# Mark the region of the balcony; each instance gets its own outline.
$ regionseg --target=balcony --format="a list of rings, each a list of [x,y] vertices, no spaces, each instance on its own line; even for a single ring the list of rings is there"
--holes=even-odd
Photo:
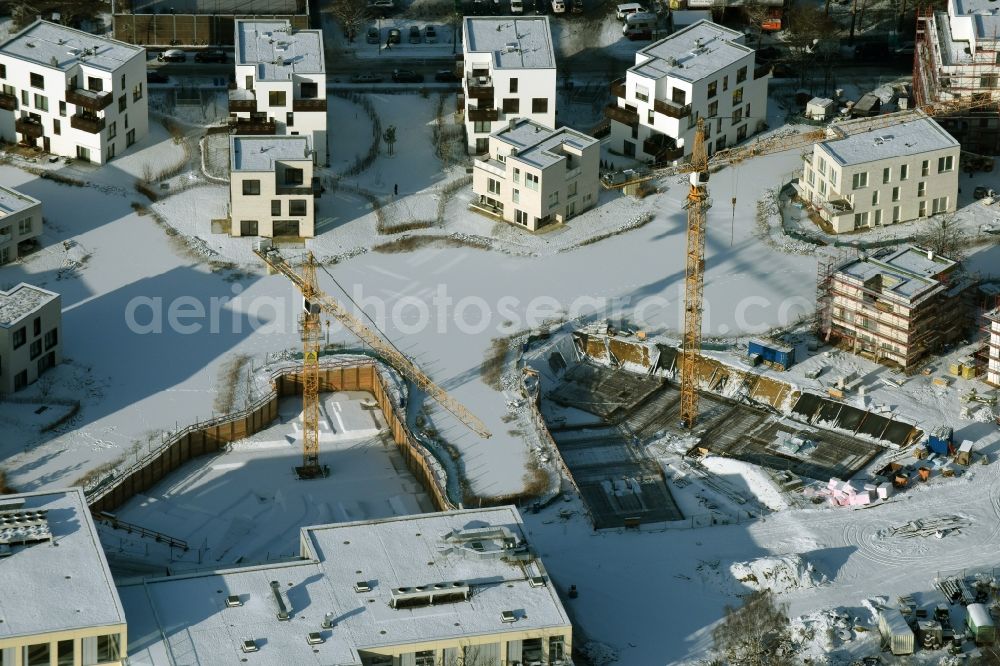
[[[276,132],[276,125],[274,120],[254,119],[236,119],[230,118],[229,123],[230,134],[249,135],[274,135]]]
[[[831,215],[835,217],[847,214],[853,213],[853,205],[848,199],[838,199],[834,200],[822,201],[817,202],[817,206]]]
[[[610,91],[613,96],[619,98],[625,98],[626,95],[625,80],[624,78],[620,78],[610,83]]]
[[[87,110],[96,112],[104,109],[111,104],[113,97],[111,92],[94,91],[80,88],[74,89],[67,89],[65,95],[66,102]]]
[[[302,185],[278,185],[275,192],[279,195],[310,196],[314,193],[311,187]]]
[[[248,112],[252,113],[257,111],[257,104],[254,92],[246,89],[235,89],[229,91],[228,98],[228,104],[229,112],[233,113],[238,112]]]
[[[488,108],[484,109],[478,108],[469,108],[466,113],[467,113],[468,120],[475,122],[496,121],[499,119],[499,111],[494,108]]]
[[[0,93],[0,109],[12,111],[17,110],[17,99],[14,94]]]
[[[75,114],[70,119],[70,124],[72,128],[87,132],[93,134],[97,134],[105,128],[105,118],[80,114]]]
[[[466,81],[467,87],[467,96],[473,99],[482,100],[486,99],[491,100],[494,98],[494,90],[491,77],[467,77]]]
[[[768,65],[756,66],[754,72],[754,81],[771,75],[774,66]]]
[[[23,135],[27,139],[35,139],[43,136],[43,127],[40,121],[34,120],[28,117],[22,117],[15,120],[15,130]]]
[[[647,154],[652,155],[657,162],[671,161],[680,159],[684,156],[684,151],[683,147],[678,147],[675,140],[673,138],[663,134],[654,134],[644,140],[642,147],[643,152]]]
[[[324,98],[312,99],[293,99],[292,106],[294,112],[327,112],[327,101],[325,97]]]
[[[506,177],[506,170],[505,165],[500,163],[499,161],[487,158],[477,158],[475,161],[475,167],[480,168],[499,177],[504,178]]]
[[[690,116],[691,112],[691,105],[684,105],[671,101],[656,99],[654,101],[654,111],[675,119],[680,119]]]
[[[639,116],[637,112],[633,110],[617,106],[616,104],[610,104],[605,107],[604,114],[607,118],[632,127],[638,126],[639,120]]]

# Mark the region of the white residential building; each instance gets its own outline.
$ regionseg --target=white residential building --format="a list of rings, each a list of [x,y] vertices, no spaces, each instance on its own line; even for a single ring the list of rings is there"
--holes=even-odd
[[[599,194],[600,141],[566,127],[554,130],[527,119],[510,120],[508,126],[489,135],[489,155],[475,160],[473,175],[473,191],[479,198],[478,205],[514,224],[535,231],[551,223],[561,223],[595,205]]]
[[[309,137],[311,147],[315,150],[314,163],[320,165],[328,164],[327,104],[325,62],[322,30],[293,29],[288,20],[235,20],[235,89],[230,91],[229,107],[233,132],[237,134],[271,134]]]
[[[625,78],[612,83],[611,90],[615,99],[604,111],[610,121],[610,146],[618,153],[646,161],[665,162],[678,160],[691,153],[697,119],[704,117],[706,145],[709,154],[742,141],[762,129],[766,120],[767,94],[770,69],[755,68],[755,52],[743,44],[743,34],[707,21],[700,21],[636,52],[635,65],[627,70]]]
[[[0,186],[0,265],[16,260],[20,255],[21,245],[30,243],[42,233],[42,203],[34,198],[23,194],[11,188]]]
[[[22,283],[7,291],[0,291],[0,394],[9,394],[22,389],[36,380],[43,372],[61,361],[61,308],[59,294],[27,284]]]
[[[988,347],[988,355],[986,379],[987,382],[996,386],[1000,386],[1000,307],[988,313],[986,317],[990,323]]]
[[[822,219],[830,223],[835,234],[907,221],[956,210],[960,147],[959,143],[931,118],[921,114],[922,118],[903,124],[814,144],[812,152],[804,155],[803,174],[798,184],[800,197],[816,209]]]
[[[3,140],[41,148],[47,152],[100,164],[108,161],[145,137],[148,131],[148,102],[146,94],[146,49],[44,21],[37,21],[0,45],[0,136]]]
[[[476,16],[464,18],[463,65],[463,90],[465,101],[465,125],[469,152],[480,154],[486,152],[489,145],[489,135],[514,118],[528,118],[550,128],[555,126],[556,104],[556,65],[548,17],[494,17]]]
[[[132,647],[131,662],[152,666],[174,664],[170,656],[182,648],[187,663],[240,666],[243,659],[259,666],[286,666],[290,664],[336,664],[340,666],[431,666],[461,664],[524,664],[572,666],[572,627],[554,586],[537,554],[533,552],[519,514],[512,506],[485,509],[456,511],[302,528],[300,561],[185,574],[122,585],[119,590],[133,636],[145,636],[142,649]]]
[[[127,630],[125,616],[82,487],[64,490],[26,493],[0,496],[0,587],[2,591],[3,621],[0,625],[0,665],[5,666],[121,666],[127,658]]]
[[[230,136],[230,143],[230,202],[231,236],[266,236],[312,237],[314,233],[314,199],[311,186],[313,167],[309,139],[304,136]]]

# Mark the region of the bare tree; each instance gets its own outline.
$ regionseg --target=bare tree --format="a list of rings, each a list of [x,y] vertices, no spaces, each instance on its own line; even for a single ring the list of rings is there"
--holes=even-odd
[[[748,27],[755,36],[755,49],[760,49],[763,33],[763,25],[770,14],[770,7],[764,5],[758,0],[748,0],[743,8],[744,14],[748,23]]]
[[[387,145],[388,153],[390,156],[394,154],[394,147],[396,140],[396,129],[394,125],[390,125],[384,130],[383,139]]]
[[[942,255],[952,260],[961,261],[965,256],[968,239],[965,231],[952,212],[952,214],[940,215],[932,219],[929,225],[922,233],[918,234],[915,240],[918,245],[937,254]]]
[[[800,85],[805,85],[807,75],[817,65],[822,69],[824,76],[824,91],[829,84],[833,67],[839,50],[839,28],[835,21],[825,13],[820,7],[811,5],[798,5],[788,12],[786,40],[791,53],[793,64],[799,73]]]
[[[365,25],[367,17],[367,6],[365,0],[333,0],[330,11],[333,16],[341,25],[350,42],[354,42],[354,37],[360,32],[361,28]]]
[[[771,590],[753,591],[744,598],[744,604],[740,608],[726,607],[725,618],[713,631],[714,647],[720,666],[793,666],[794,662],[789,652],[791,644],[790,628],[785,605],[776,604]]]

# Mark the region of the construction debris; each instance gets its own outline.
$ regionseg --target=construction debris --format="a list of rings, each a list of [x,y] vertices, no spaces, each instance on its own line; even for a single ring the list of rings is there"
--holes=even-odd
[[[900,526],[889,528],[884,536],[903,538],[925,537],[932,536],[938,537],[954,532],[971,525],[971,521],[961,516],[951,515],[935,518],[930,518],[914,520]]]

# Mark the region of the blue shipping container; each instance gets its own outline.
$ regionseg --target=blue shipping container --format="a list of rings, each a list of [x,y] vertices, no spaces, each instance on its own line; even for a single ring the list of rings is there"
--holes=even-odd
[[[948,454],[953,441],[953,428],[942,426],[932,431],[928,440],[928,448],[933,452],[939,454]]]
[[[779,366],[783,369],[787,369],[793,365],[795,361],[795,352],[794,347],[770,341],[766,341],[755,339],[748,342],[748,356],[757,355],[766,362]]]

